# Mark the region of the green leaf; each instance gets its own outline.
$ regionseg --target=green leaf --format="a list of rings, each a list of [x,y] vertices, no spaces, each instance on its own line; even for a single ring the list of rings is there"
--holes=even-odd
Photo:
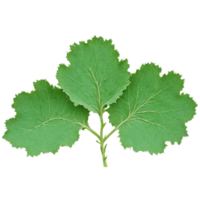
[[[81,106],[75,107],[73,103],[70,101],[68,96],[60,89],[56,87],[51,86],[46,80],[41,80],[34,83],[35,91],[28,93],[23,92],[17,95],[12,106],[15,110],[17,114],[16,114],[15,118],[9,119],[6,123],[7,130],[3,137],[5,139],[11,143],[13,147],[20,148],[26,148],[27,154],[31,156],[37,156],[42,152],[44,153],[49,152],[56,153],[60,146],[67,146],[71,147],[77,141],[79,137],[79,130],[83,127],[87,126],[87,121],[89,113],[86,109]]]
[[[25,148],[28,156],[36,156],[40,154],[49,152],[56,153],[60,146],[67,146],[71,147],[79,138],[79,131],[85,129],[89,131],[98,138],[96,141],[99,145],[103,160],[103,166],[107,168],[107,156],[105,156],[107,146],[106,141],[118,128],[121,143],[124,148],[131,147],[136,151],[147,151],[151,154],[163,153],[166,146],[166,141],[180,144],[182,140],[187,134],[185,123],[192,119],[195,113],[195,109],[197,105],[189,95],[180,93],[183,87],[184,82],[179,74],[176,74],[172,71],[166,75],[160,76],[161,69],[153,63],[142,65],[140,70],[131,75],[128,71],[129,65],[127,59],[123,60],[119,60],[119,54],[116,50],[111,40],[105,40],[101,37],[97,38],[96,36],[86,42],[75,43],[70,46],[70,52],[67,53],[67,58],[70,64],[67,66],[64,64],[60,64],[56,75],[60,89],[51,85],[45,80],[41,80],[34,83],[35,90],[30,93],[23,92],[17,95],[12,106],[16,112],[16,117],[6,121],[7,132],[2,137],[11,143],[13,147],[20,148]],[[98,113],[100,120],[100,135],[89,126],[88,121],[89,111]],[[115,128],[109,133],[104,135],[104,128],[106,124],[103,119],[104,112],[108,112],[110,122]]]
[[[63,64],[60,64],[57,73],[58,84],[62,87],[65,92],[69,95],[71,100],[77,105],[82,105],[89,110],[99,114],[102,112],[102,108],[107,104],[113,103],[119,97],[130,82],[129,80],[130,74],[127,70],[129,67],[127,60],[118,60],[119,53],[115,50],[111,40],[106,40],[104,41],[102,37],[95,37],[91,39],[93,40],[88,40],[87,43],[81,42],[78,44],[74,44],[71,46],[71,50],[67,55],[67,59],[72,64],[67,67]]]
[[[152,63],[143,65],[142,65],[140,70],[138,70],[130,77],[131,83],[120,98],[106,110],[110,113],[109,119],[112,125],[119,129],[119,135],[123,148],[132,147],[134,151],[148,151],[152,154],[163,153],[166,145],[165,142],[170,141],[173,145],[176,141],[179,145],[183,137],[188,135],[187,134],[185,123],[192,119],[195,113],[196,104],[188,94],[180,94],[181,89],[182,91],[184,81],[182,80],[180,75],[173,72],[172,71],[167,74],[160,77],[161,68]]]

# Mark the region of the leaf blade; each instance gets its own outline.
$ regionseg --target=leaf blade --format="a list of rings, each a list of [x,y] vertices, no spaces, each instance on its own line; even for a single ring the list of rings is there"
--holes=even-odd
[[[16,96],[14,100],[14,104],[12,106],[16,111],[16,116],[6,121],[7,130],[3,137],[5,139],[11,143],[13,147],[20,148],[26,148],[27,154],[31,156],[38,156],[41,152],[45,153],[49,152],[56,153],[60,146],[67,146],[71,147],[79,138],[79,130],[87,125],[87,121],[89,113],[86,109],[81,106],[75,107],[73,103],[70,101],[68,96],[60,89],[56,87],[51,86],[46,80],[41,80],[34,83],[35,91],[28,93],[23,92]]]
[[[134,151],[147,151],[151,154],[155,153],[155,154],[163,152],[166,146],[164,141],[170,141],[173,145],[176,141],[179,145],[183,137],[187,136],[187,133],[185,123],[192,119],[195,113],[196,104],[188,94],[180,94],[181,89],[182,91],[184,81],[182,80],[180,75],[170,71],[168,74],[161,77],[159,75],[161,68],[152,63],[148,64],[142,65],[140,70],[138,70],[130,77],[131,83],[124,92],[122,96],[118,99],[116,103],[111,105],[107,110],[110,115],[109,118],[111,124],[119,129],[119,135],[123,148],[132,147]]]
[[[81,41],[80,44],[75,44],[71,46],[71,51],[67,53],[67,58],[71,64],[68,67],[63,64],[60,64],[56,76],[58,80],[59,84],[68,95],[75,105],[82,105],[87,108],[87,109],[96,113],[100,113],[101,109],[107,104],[113,103],[119,97],[130,82],[129,80],[130,74],[127,70],[128,70],[129,66],[127,60],[118,60],[119,53],[115,50],[111,40],[104,40],[100,37],[93,37],[92,40],[88,40],[87,43]]]

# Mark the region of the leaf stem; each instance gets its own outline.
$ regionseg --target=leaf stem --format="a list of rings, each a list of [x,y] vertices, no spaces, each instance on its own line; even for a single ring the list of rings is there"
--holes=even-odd
[[[100,113],[99,117],[100,116],[101,127],[100,128],[100,149],[102,154],[103,164],[104,167],[107,167],[107,160],[106,162],[107,157],[105,156],[105,152],[107,144],[104,146],[103,130],[103,129],[105,125],[103,121],[103,111],[104,113],[103,109],[101,109]]]
[[[92,129],[88,126],[85,126],[87,127],[83,127],[88,130],[92,133],[100,140],[101,140],[100,136]]]
[[[105,142],[117,129],[117,127],[113,129],[109,134],[104,137],[103,142]]]
[[[107,160],[106,162],[107,156],[105,156],[105,153],[107,145],[106,143],[104,147],[104,145],[105,141],[118,129],[119,125],[115,128],[107,135],[106,134],[104,138],[103,135],[103,130],[105,126],[106,123],[104,123],[103,118],[104,109],[103,107],[100,111],[99,115],[100,119],[100,135],[95,132],[89,125],[84,126],[83,128],[88,130],[96,136],[99,140],[100,141],[96,140],[96,142],[100,144],[100,148],[102,156],[103,162],[103,166],[106,167],[107,167]]]

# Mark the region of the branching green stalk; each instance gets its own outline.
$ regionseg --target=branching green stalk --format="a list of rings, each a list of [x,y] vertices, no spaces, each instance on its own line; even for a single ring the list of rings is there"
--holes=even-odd
[[[105,129],[107,125],[107,122],[105,122],[105,108],[102,108],[100,113],[99,114],[99,123],[98,132],[93,128],[88,126],[84,126],[84,129],[87,129],[90,133],[92,135],[97,139],[94,140],[96,144],[98,144],[99,153],[101,161],[101,164],[102,168],[109,168],[109,159],[110,155],[108,154],[107,153],[109,145],[108,140],[115,134],[117,130],[116,128],[112,128],[106,135],[105,133]]]
[[[107,144],[104,146],[103,130],[103,129],[105,125],[103,121],[103,111],[104,113],[103,109],[102,109],[99,116],[100,116],[101,127],[100,128],[100,149],[102,154],[103,164],[104,167],[107,167],[107,160],[106,162],[107,157],[105,156],[105,152]]]

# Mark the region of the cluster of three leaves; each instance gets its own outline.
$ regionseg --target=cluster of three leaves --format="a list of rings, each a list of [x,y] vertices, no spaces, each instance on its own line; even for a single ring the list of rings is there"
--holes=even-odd
[[[15,117],[6,121],[7,130],[3,138],[9,141],[15,147],[20,148],[25,147],[29,156],[39,155],[42,152],[57,152],[60,146],[72,146],[79,137],[79,130],[82,128],[90,130],[99,138],[99,135],[92,131],[88,124],[89,110],[102,115],[105,106],[109,105],[109,109],[105,110],[109,113],[109,119],[111,123],[116,128],[104,138],[106,139],[118,128],[120,140],[124,148],[131,147],[136,151],[148,151],[152,154],[163,153],[165,146],[165,141],[168,141],[180,143],[183,137],[187,135],[185,123],[191,119],[195,113],[196,103],[186,94],[179,94],[183,87],[183,81],[180,75],[170,72],[166,75],[160,76],[161,68],[152,63],[143,65],[132,75],[127,71],[129,67],[127,60],[118,60],[119,55],[112,44],[111,40],[105,40],[95,37],[91,40],[88,40],[87,43],[83,42],[71,46],[71,51],[67,54],[67,58],[70,63],[68,67],[63,64],[60,64],[57,74],[59,85],[62,89],[52,86],[45,80],[41,80],[34,83],[35,90],[30,93],[23,92],[15,97],[13,107],[17,113]]]

